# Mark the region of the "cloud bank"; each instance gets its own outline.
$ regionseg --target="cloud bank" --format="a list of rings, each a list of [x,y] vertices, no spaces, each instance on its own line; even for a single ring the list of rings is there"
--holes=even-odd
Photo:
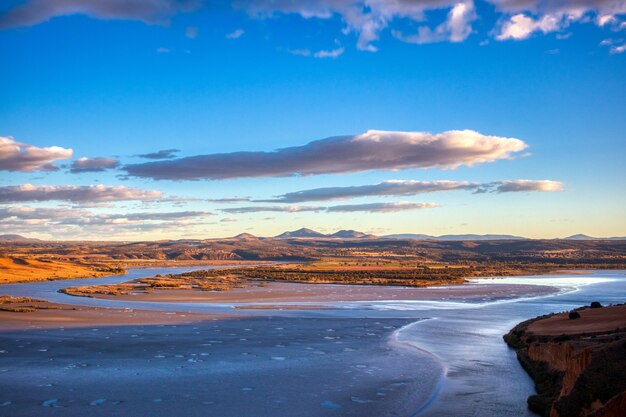
[[[38,147],[15,141],[12,137],[0,137],[0,170],[9,171],[29,172],[36,171],[55,171],[59,169],[53,162],[64,159],[70,159],[73,154],[73,150],[56,146],[44,147]]]
[[[98,157],[94,158],[88,158],[84,157],[78,159],[73,162],[70,168],[70,172],[73,173],[101,172],[109,169],[113,169],[119,166],[119,161],[115,159],[111,158]]]
[[[6,186],[0,187],[0,203],[32,202],[39,201],[66,201],[74,203],[84,203],[103,202],[126,201],[134,200],[143,201],[153,201],[161,199],[162,192],[154,190],[144,190],[122,186],[108,186],[102,185],[80,186],[53,186],[24,184],[16,186]]]
[[[415,1],[407,0],[389,1],[367,0],[363,1],[347,0],[239,0],[235,5],[256,18],[274,18],[281,15],[295,14],[305,19],[328,19],[339,17],[345,25],[343,32],[357,34],[357,49],[375,52],[377,49],[376,42],[384,31],[391,27],[392,34],[401,41],[420,44],[445,41],[454,42],[461,42],[467,39],[473,32],[472,22],[486,16],[478,16],[474,0],[433,0]],[[565,30],[572,23],[593,23],[602,28],[608,24],[617,29],[624,21],[626,10],[626,0],[484,0],[493,7],[498,17],[498,24],[492,31],[496,40],[525,39],[537,32],[547,33]],[[405,33],[393,28],[395,23],[410,22],[414,27],[413,32]],[[434,11],[447,11],[444,19],[432,16]]]
[[[432,168],[452,169],[464,165],[468,166],[510,158],[528,146],[520,139],[484,135],[471,130],[451,131],[435,134],[424,132],[407,132],[371,130],[359,135],[334,137],[311,142],[302,146],[285,148],[270,152],[239,152],[193,156],[171,160],[128,165],[124,167],[129,176],[166,180],[192,180],[207,179],[216,180],[234,178],[273,177],[346,173],[373,170],[427,169]]]
[[[563,184],[557,181],[545,180],[521,180],[499,181],[487,183],[481,183],[462,181],[445,181],[389,180],[377,184],[369,185],[341,187],[327,187],[305,190],[283,194],[274,199],[256,201],[261,202],[296,203],[310,201],[320,201],[343,200],[353,198],[377,196],[410,196],[427,193],[460,190],[474,191],[478,193],[489,192],[501,193],[505,192],[538,191],[551,192],[563,190]]]
[[[243,11],[255,19],[275,19],[284,15],[296,15],[309,20],[313,19],[326,20],[337,18],[343,23],[342,34],[356,34],[356,47],[361,50],[374,52],[378,50],[377,42],[385,30],[391,30],[394,37],[405,42],[420,44],[445,41],[454,42],[463,42],[474,32],[473,23],[478,20],[486,21],[486,15],[478,15],[476,0],[238,0],[232,2],[234,10]],[[623,31],[626,12],[626,0],[485,0],[489,9],[494,9],[497,19],[496,27],[492,28],[492,36],[498,41],[526,39],[536,33],[549,33],[563,31],[573,23],[592,24],[602,28],[609,27],[616,31]],[[100,19],[117,19],[138,20],[148,24],[167,24],[176,14],[213,6],[215,2],[196,0],[24,0],[4,9],[0,14],[0,29],[34,25],[58,16],[80,14]],[[244,29],[240,28],[225,36],[229,39],[236,39],[244,35]],[[197,30],[187,28],[187,37],[195,37]],[[411,28],[404,31],[397,30],[399,25]]]
[[[214,214],[204,211],[154,212],[116,213],[94,213],[89,211],[69,208],[38,208],[23,206],[0,208],[0,232],[23,233],[35,233],[48,234],[53,230],[56,237],[62,236],[72,239],[97,236],[101,238],[105,236],[117,238],[126,234],[142,234],[146,232],[159,232],[176,233],[197,231],[199,227],[211,224],[206,222],[206,218]]]

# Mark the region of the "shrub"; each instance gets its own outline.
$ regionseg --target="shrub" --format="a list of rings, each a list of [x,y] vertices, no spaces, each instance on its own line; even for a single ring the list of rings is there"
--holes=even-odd
[[[595,301],[591,303],[590,307],[593,308],[601,308],[602,306],[600,302],[596,301]]]
[[[575,311],[571,311],[568,316],[570,320],[579,319],[581,317],[579,313]]]

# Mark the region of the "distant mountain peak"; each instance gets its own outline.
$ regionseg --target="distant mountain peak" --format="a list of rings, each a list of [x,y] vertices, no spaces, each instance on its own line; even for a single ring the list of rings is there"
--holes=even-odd
[[[283,233],[276,236],[276,238],[315,238],[326,237],[326,235],[308,228],[302,228],[297,230],[291,231],[287,231]]]
[[[575,234],[564,238],[562,239],[567,240],[626,240],[626,237],[621,236],[619,237],[594,237],[584,234]]]
[[[254,235],[249,233],[241,233],[233,237],[234,239],[245,240],[254,240],[259,238]]]
[[[407,239],[428,239],[446,241],[462,241],[466,240],[470,241],[493,240],[524,240],[529,238],[512,235],[486,234],[482,235],[476,234],[443,235],[439,236],[435,236],[423,234],[394,234],[390,235],[382,236],[384,238]]]
[[[30,238],[17,234],[2,234],[4,235],[0,235],[0,241],[16,241],[14,242],[21,241],[39,241],[39,239]]]
[[[563,238],[566,240],[592,240],[597,238],[595,238],[584,234],[578,233],[580,234],[576,234]]]
[[[365,233],[353,230],[347,230],[343,229],[345,230],[340,230],[332,234],[331,234],[327,236],[332,238],[349,239],[359,239],[363,238],[376,237],[373,235],[369,235]]]

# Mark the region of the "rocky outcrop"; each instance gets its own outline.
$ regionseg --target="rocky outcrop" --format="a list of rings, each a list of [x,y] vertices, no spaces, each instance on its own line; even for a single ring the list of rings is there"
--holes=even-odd
[[[528,398],[529,408],[542,416],[551,417],[609,417],[626,416],[626,327],[618,327],[608,330],[594,331],[594,325],[588,320],[579,327],[585,331],[578,333],[570,325],[566,334],[559,334],[559,323],[566,323],[567,313],[559,315],[545,316],[519,324],[504,337],[509,345],[516,348],[519,361],[535,381],[537,394]],[[603,316],[613,319],[617,313],[622,314],[624,306],[604,307],[601,313],[593,311],[593,320],[601,321]],[[579,309],[579,314],[583,317],[591,310]],[[551,326],[542,326],[541,321],[551,320]]]

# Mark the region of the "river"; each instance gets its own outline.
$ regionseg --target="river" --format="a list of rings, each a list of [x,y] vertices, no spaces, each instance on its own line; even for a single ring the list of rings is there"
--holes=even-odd
[[[513,352],[502,340],[502,335],[519,322],[546,313],[569,310],[598,300],[604,305],[626,302],[626,271],[588,271],[584,274],[576,272],[554,275],[475,280],[471,285],[490,287],[501,285],[539,285],[554,288],[550,295],[509,297],[487,296],[480,299],[403,300],[339,301],[324,303],[332,309],[293,311],[261,310],[247,311],[246,315],[281,317],[287,323],[296,323],[298,319],[408,319],[408,323],[396,329],[393,336],[398,342],[419,349],[421,360],[429,367],[421,389],[430,391],[421,395],[418,408],[411,415],[438,416],[534,416],[526,407],[526,398],[534,392],[532,383],[518,363]],[[208,267],[192,268],[155,268],[130,270],[128,274],[99,278],[3,285],[0,289],[1,294],[42,298],[55,302],[86,306],[216,313],[227,314],[238,313],[231,304],[148,302],[120,300],[108,300],[69,296],[58,292],[61,288],[78,285],[117,283],[144,276],[173,273]],[[352,415],[349,406],[334,415]],[[321,403],[340,405],[340,399]],[[433,372],[433,366],[438,367],[438,372]]]

